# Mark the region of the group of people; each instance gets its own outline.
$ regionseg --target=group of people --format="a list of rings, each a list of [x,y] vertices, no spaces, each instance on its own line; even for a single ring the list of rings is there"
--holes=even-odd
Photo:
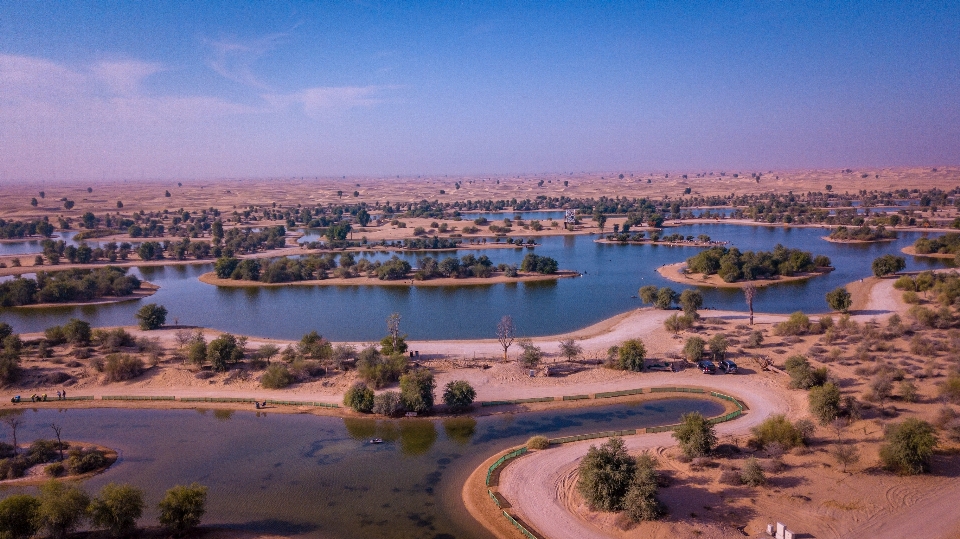
[[[47,394],[37,395],[39,394],[33,394],[30,398],[31,402],[47,402],[48,400]],[[57,400],[62,400],[66,399],[66,390],[61,390],[63,391],[57,390]],[[11,399],[11,403],[15,403],[14,404],[22,402],[22,399],[20,395],[16,395]]]
[[[256,409],[259,409],[266,408],[267,402],[265,401],[264,400],[261,404],[259,401],[255,401],[255,405]]]

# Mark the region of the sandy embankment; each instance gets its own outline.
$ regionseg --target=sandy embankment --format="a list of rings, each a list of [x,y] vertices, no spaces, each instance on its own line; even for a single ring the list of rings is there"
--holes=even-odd
[[[936,253],[918,254],[914,246],[910,245],[905,247],[901,249],[901,252],[905,254],[917,257],[924,257],[944,259],[954,259],[958,255],[946,253]]]
[[[831,243],[844,244],[861,244],[878,243],[895,241],[897,239],[896,237],[890,238],[884,238],[872,240],[866,240],[846,239],[848,240],[835,239],[828,236],[823,236],[820,238]]]
[[[724,281],[717,275],[706,276],[702,274],[691,274],[686,272],[686,262],[681,262],[662,266],[656,270],[663,277],[677,283],[688,285],[706,287],[735,289],[749,286],[762,287],[790,282],[806,280],[823,275],[832,270],[804,273],[791,276],[779,276],[775,279],[767,280],[741,281],[730,283]]]
[[[578,272],[562,270],[552,274],[521,273],[516,277],[508,277],[499,273],[487,278],[440,278],[425,280],[406,279],[400,280],[383,280],[367,276],[348,278],[332,278],[320,280],[316,279],[281,283],[265,283],[257,281],[249,281],[218,278],[214,272],[209,272],[200,276],[199,280],[204,283],[224,287],[272,287],[295,286],[410,286],[427,287],[460,286],[476,286],[523,282],[541,282],[581,276]]]

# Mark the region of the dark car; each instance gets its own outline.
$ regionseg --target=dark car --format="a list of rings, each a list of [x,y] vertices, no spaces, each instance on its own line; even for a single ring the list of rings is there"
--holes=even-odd
[[[648,371],[653,371],[674,372],[674,368],[670,363],[666,362],[661,362],[657,363],[654,363],[647,366]]]
[[[716,370],[716,367],[712,361],[708,360],[702,360],[697,363],[697,367],[705,374],[714,374]]]
[[[719,362],[719,369],[728,374],[732,374],[737,373],[738,368],[736,364],[732,361],[728,360],[723,360]]]

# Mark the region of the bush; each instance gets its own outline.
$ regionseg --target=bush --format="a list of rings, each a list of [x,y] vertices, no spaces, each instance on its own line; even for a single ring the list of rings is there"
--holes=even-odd
[[[0,537],[15,539],[25,539],[36,535],[40,530],[39,519],[41,502],[38,498],[28,495],[12,495],[0,501]]]
[[[162,526],[179,535],[199,525],[204,514],[207,494],[207,487],[193,483],[188,486],[176,486],[168,490],[159,504],[159,522]]]
[[[271,364],[265,371],[261,378],[261,387],[268,389],[281,389],[286,387],[293,383],[294,378],[287,366],[279,364]]]
[[[519,356],[518,360],[521,366],[526,369],[531,369],[536,367],[542,361],[543,353],[541,349],[529,341],[521,341],[519,344],[522,350]]]
[[[40,486],[38,522],[54,537],[64,537],[70,532],[79,527],[87,516],[87,509],[90,503],[89,496],[76,485],[65,483],[52,479]]]
[[[655,520],[661,517],[665,512],[664,505],[657,499],[658,485],[658,475],[653,467],[654,462],[652,458],[642,458],[637,458],[637,467],[623,500],[624,511],[626,516],[633,522]]]
[[[623,342],[619,347],[616,347],[616,351],[613,359],[612,366],[617,369],[638,372],[642,370],[646,354],[646,349],[642,340],[638,339],[631,339]]]
[[[577,488],[592,509],[606,511],[620,510],[623,506],[623,500],[634,476],[637,462],[626,451],[623,440],[618,437],[613,437],[599,447],[591,446],[586,456],[580,461]]]
[[[715,360],[723,360],[729,345],[729,341],[724,333],[717,333],[711,337],[708,343],[711,352]]]
[[[875,276],[881,277],[895,273],[903,270],[906,265],[905,258],[889,254],[877,258],[871,263],[872,270]]]
[[[168,313],[166,307],[152,303],[143,306],[137,311],[136,315],[140,329],[145,330],[153,330],[158,329],[164,325]]]
[[[792,314],[787,321],[779,323],[774,326],[774,333],[779,336],[794,336],[804,334],[809,331],[810,323],[809,318],[801,311],[797,311]]]
[[[403,375],[400,379],[400,393],[403,404],[406,409],[420,414],[430,412],[434,404],[434,392],[436,385],[433,375],[428,369],[420,368]]]
[[[687,339],[684,345],[683,352],[684,357],[689,361],[696,362],[702,358],[706,343],[702,338],[695,336]]]
[[[826,300],[829,307],[834,311],[847,312],[852,304],[852,298],[850,293],[843,287],[839,287],[826,294]]]
[[[933,425],[913,417],[900,423],[889,426],[885,434],[886,443],[880,449],[880,457],[883,467],[889,471],[902,475],[913,475],[929,471],[930,459],[938,442]]]
[[[754,487],[764,485],[766,482],[766,478],[763,470],[758,460],[754,457],[749,457],[745,463],[743,468],[740,473],[740,480],[742,484]]]
[[[790,386],[794,388],[807,389],[823,385],[827,381],[828,373],[826,367],[814,369],[810,366],[809,362],[803,355],[795,355],[787,359],[784,367],[791,379]]]
[[[837,418],[841,412],[841,397],[839,388],[836,384],[828,382],[821,386],[817,387],[813,387],[808,395],[809,409],[811,414],[819,421],[821,425],[826,425]]]
[[[144,365],[142,360],[138,357],[127,354],[118,354],[114,353],[105,357],[103,370],[107,382],[116,382],[123,381],[135,378],[144,372]]]
[[[369,413],[373,410],[374,402],[374,391],[368,387],[364,382],[357,382],[345,393],[343,403],[355,411],[363,413]]]
[[[955,373],[949,375],[940,387],[939,390],[939,395],[954,404],[960,404],[960,374]]]
[[[788,421],[785,415],[779,414],[771,416],[758,425],[750,429],[753,435],[752,444],[761,448],[765,447],[769,444],[774,442],[779,443],[784,449],[791,449],[799,446],[804,443],[804,436],[800,429],[796,426]]]
[[[84,450],[77,448],[70,451],[69,456],[66,461],[66,466],[72,475],[80,475],[101,469],[107,465],[107,460],[105,454],[99,449],[95,449]]]
[[[470,407],[476,397],[476,390],[466,381],[460,380],[458,381],[452,381],[447,384],[444,389],[443,398],[444,402],[452,412],[456,413],[464,410]]]
[[[677,440],[684,456],[690,458],[703,457],[710,454],[717,442],[714,426],[700,412],[692,412],[682,415],[680,425],[673,433],[673,438]]]
[[[32,464],[28,459],[22,456],[16,456],[10,458],[0,459],[0,479],[16,479],[22,477],[26,471]]]
[[[550,446],[549,441],[547,437],[540,435],[530,437],[525,445],[529,449],[541,450],[546,449]]]
[[[243,358],[244,354],[242,347],[238,345],[238,341],[236,337],[230,334],[225,333],[213,340],[207,345],[206,354],[206,358],[211,364],[215,370],[221,372],[226,371],[228,367],[228,363],[237,363]]]
[[[390,356],[383,356],[372,346],[361,351],[357,363],[357,370],[361,378],[375,388],[379,388],[398,380],[407,367],[407,360],[405,356],[399,354]]]
[[[399,392],[391,391],[387,391],[375,396],[374,400],[373,413],[389,417],[395,417],[404,413],[405,409]]]
[[[92,523],[96,526],[110,531],[113,536],[118,537],[124,536],[135,529],[137,520],[141,517],[144,509],[143,492],[139,489],[129,485],[120,485],[108,482],[101,490],[99,495],[92,502],[90,506],[90,515]]]
[[[55,478],[63,476],[67,472],[66,468],[62,462],[56,462],[45,467],[44,471],[49,477]]]
[[[749,335],[746,346],[749,348],[757,348],[761,346],[764,339],[762,330],[755,330]]]

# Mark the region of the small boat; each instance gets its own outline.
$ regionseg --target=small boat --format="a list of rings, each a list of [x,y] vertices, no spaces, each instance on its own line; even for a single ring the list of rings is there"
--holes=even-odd
[[[381,438],[372,438],[374,439],[370,439],[369,442],[371,444],[381,444],[383,443],[383,439]]]

